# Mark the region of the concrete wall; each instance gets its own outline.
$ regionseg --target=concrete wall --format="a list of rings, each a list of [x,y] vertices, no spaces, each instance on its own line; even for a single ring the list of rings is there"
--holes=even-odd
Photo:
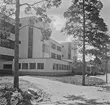
[[[13,62],[12,61],[8,61],[0,60],[0,69],[3,69],[3,65],[6,64],[11,64],[12,66]]]
[[[41,42],[42,35],[40,30],[36,29],[34,29],[33,40],[33,58],[42,57],[42,40]]]
[[[61,50],[61,52],[57,50],[57,46],[61,47],[61,49],[62,49],[62,46],[61,44],[51,39],[49,40],[50,48],[50,56],[51,58],[51,53],[55,53],[57,56],[57,54],[61,55],[61,59],[62,57],[62,50]],[[56,45],[56,49],[51,48],[52,43]]]
[[[25,25],[29,25],[29,19],[32,19],[34,23],[33,24],[34,28],[33,26],[33,43],[32,54],[32,58],[47,57],[49,57],[49,54],[45,53],[44,54],[42,50],[44,42],[46,44],[48,43],[46,41],[42,41],[42,35],[41,30],[36,27],[43,27],[43,23],[40,22],[36,23],[36,21],[35,17],[27,17],[25,18],[21,18],[21,20],[20,20],[22,24],[22,27],[25,26],[27,27],[24,27],[24,28],[20,30],[20,39],[21,43],[19,47],[20,51],[19,52],[19,57],[22,58],[28,58],[28,32],[29,26],[27,26]]]
[[[68,50],[69,44],[69,42],[65,42],[61,44],[63,45],[62,49],[63,59],[68,59],[68,54],[69,48]]]
[[[22,64],[23,63],[28,63],[28,67],[29,67],[29,63],[36,63],[36,67],[37,65],[37,63],[44,63],[44,69],[37,69],[37,66],[36,69],[20,69],[20,74],[26,74],[24,75],[28,74],[41,75],[64,75],[71,74],[72,70],[53,70],[53,64],[55,63],[59,64],[70,65],[69,63],[61,60],[49,59],[50,58],[42,59],[38,58],[40,59],[21,59],[18,61]]]
[[[14,56],[14,50],[13,49],[9,49],[4,47],[0,47],[0,54],[7,55]]]
[[[65,59],[69,59],[68,56],[69,48],[70,50],[71,55],[70,59],[72,60],[77,59],[77,46],[75,42],[62,42],[61,44],[63,45],[62,50],[63,57],[61,58]]]
[[[25,18],[25,21],[24,21],[24,18],[19,21],[22,23],[22,26],[20,26],[25,28],[20,29],[20,36],[19,36],[19,39],[21,41],[21,44],[19,45],[19,56],[20,58],[27,58],[28,55],[28,26],[25,25],[28,25],[28,18]],[[25,26],[25,27],[24,26]]]

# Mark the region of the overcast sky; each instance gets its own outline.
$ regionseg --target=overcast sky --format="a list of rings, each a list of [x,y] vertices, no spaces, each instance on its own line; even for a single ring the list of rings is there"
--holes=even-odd
[[[71,37],[66,37],[68,36],[62,35],[62,33],[60,31],[63,26],[64,26],[65,20],[63,16],[64,11],[66,11],[69,6],[71,2],[68,1],[70,0],[61,0],[63,1],[60,7],[59,8],[51,9],[48,11],[49,16],[50,16],[53,21],[52,22],[53,32],[51,37],[56,40],[59,41],[66,41],[71,40]],[[100,14],[103,18],[105,22],[108,26],[109,29],[110,27],[110,0],[101,0],[103,4],[103,9],[102,9]],[[21,2],[25,2],[32,3],[36,1],[37,0],[21,0]],[[21,9],[21,16],[25,17],[23,16],[25,16],[23,11],[25,10],[22,8]],[[110,30],[109,33],[110,35]]]

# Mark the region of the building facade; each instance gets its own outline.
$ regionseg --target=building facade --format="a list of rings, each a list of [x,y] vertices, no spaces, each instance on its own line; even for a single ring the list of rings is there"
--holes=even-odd
[[[49,25],[42,22],[42,20],[38,20],[38,18],[34,17],[29,17],[21,18],[20,21],[21,25],[20,30],[19,41],[20,39],[19,50],[19,73],[22,74],[26,74],[45,75],[64,75],[71,74],[72,70],[72,64],[74,60],[74,56],[76,56],[73,49],[74,49],[73,45],[75,44],[71,43],[59,43],[56,41],[50,38],[47,40],[43,40],[44,35],[43,37],[42,29],[48,29],[49,27]],[[11,43],[9,44],[4,44],[6,43],[1,44],[0,49],[0,53],[1,55],[5,55],[5,59],[7,59],[5,63],[4,61],[6,60],[1,59],[2,60],[0,64],[1,65],[1,69],[9,69],[9,64],[14,71],[14,66],[12,66],[12,59],[14,62],[14,47],[15,33],[13,32],[11,32],[10,36],[6,39],[4,40],[9,40],[7,41]],[[13,30],[13,31],[15,30],[15,26],[13,25],[14,21],[13,18],[11,21],[14,29]],[[1,38],[0,41],[2,40]]]
[[[14,56],[14,50],[15,36],[15,23],[14,19],[8,18],[9,19],[4,19],[3,16],[4,16],[1,12],[0,14],[0,69],[11,69],[12,67],[12,63]],[[5,64],[6,63],[8,64]]]
[[[19,61],[20,73],[23,74],[32,74],[49,75],[66,75],[71,73],[72,71],[72,63],[74,58],[73,51],[73,47],[71,43],[67,43],[67,45],[70,47],[65,48],[66,44],[62,44],[50,38],[47,40],[42,40],[43,36],[41,29],[44,28],[48,28],[49,26],[40,21],[38,22],[36,18],[37,17],[26,17],[28,18],[23,18],[21,19],[22,27],[24,27],[24,28],[20,30],[20,39],[21,43],[19,47]],[[65,57],[67,56],[65,53],[65,52],[67,53],[69,57]],[[33,25],[30,25],[31,24]]]

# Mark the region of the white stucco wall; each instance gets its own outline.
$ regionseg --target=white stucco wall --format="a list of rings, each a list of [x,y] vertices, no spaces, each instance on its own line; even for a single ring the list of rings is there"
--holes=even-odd
[[[35,58],[42,57],[42,41],[41,40],[42,36],[41,31],[35,28],[34,30],[33,39],[33,58]]]
[[[71,48],[71,60],[74,60],[72,59],[77,58],[77,47],[75,42],[62,42],[61,44],[65,47],[62,47],[62,52],[64,56],[63,55],[63,59],[68,59],[68,50],[69,44],[71,44],[70,47],[71,46],[70,50]]]
[[[33,43],[32,54],[32,58],[47,57],[51,56],[50,55],[49,53],[47,54],[48,53],[43,53],[42,50],[43,41],[41,41],[42,39],[42,35],[41,30],[36,27],[43,27],[43,24],[40,22],[36,23],[36,21],[34,19],[36,17],[26,17],[27,18],[22,18],[20,22],[22,23],[22,28],[24,26],[26,26],[27,27],[24,27],[24,28],[20,30],[20,39],[21,43],[19,47],[20,51],[19,52],[19,57],[22,58],[28,58],[28,28],[30,27],[27,26],[26,25],[30,24],[29,23],[29,19],[31,18],[34,20],[33,35]]]
[[[52,52],[53,53],[61,55],[61,59],[62,57],[62,45],[59,43],[51,39],[49,40],[50,48],[50,57]],[[52,43],[56,45],[56,49],[51,48]],[[57,46],[60,46],[61,48],[61,52],[57,50]]]
[[[66,59],[68,59],[68,43],[62,43],[63,47],[62,46],[62,51],[63,57],[61,58]]]
[[[14,50],[12,49],[7,48],[3,47],[0,47],[0,54],[12,56],[14,56]]]
[[[53,75],[56,73],[60,73],[64,74],[62,73],[66,74],[67,72],[67,74],[73,72],[70,70],[53,70],[53,64],[56,63],[57,64],[70,65],[69,63],[61,60],[52,59],[46,58],[48,59],[20,59],[19,62],[22,63],[28,63],[28,68],[29,68],[29,63],[36,63],[36,69],[24,69],[20,69],[21,74],[23,72],[27,73],[25,72],[27,72],[31,74],[34,72],[37,73],[41,72],[42,73],[53,73]],[[37,69],[37,63],[44,63],[44,69]]]
[[[19,57],[22,58],[27,58],[28,54],[28,26],[25,25],[28,25],[28,18],[23,19],[25,18],[21,19],[20,21],[22,24],[22,26],[20,27],[27,26],[25,27],[20,30],[20,34],[19,39],[21,42],[21,44],[19,46]]]
[[[13,62],[12,61],[8,61],[0,60],[0,69],[3,69],[3,65],[6,64],[11,64],[12,66]]]

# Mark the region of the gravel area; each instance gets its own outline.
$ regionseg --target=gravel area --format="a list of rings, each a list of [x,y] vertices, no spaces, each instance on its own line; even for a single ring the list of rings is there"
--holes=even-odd
[[[36,77],[30,76],[23,76],[19,78],[22,78],[23,80],[30,81],[32,83],[36,84],[39,88],[43,90],[47,93],[50,94],[50,102],[42,103],[39,105],[45,105],[43,104],[48,105],[110,105],[110,92],[104,91],[104,88],[103,88],[99,86],[95,87],[97,86],[83,86],[77,85],[66,83],[61,82],[49,79],[47,79],[39,77],[39,79],[36,75]]]
[[[37,105],[110,105],[110,89],[109,85],[104,85],[99,86],[99,84],[96,86],[81,86],[81,76],[77,76],[55,77],[47,77],[27,76],[20,76],[20,88],[25,91],[29,88],[39,89],[43,91],[45,93],[45,97],[44,101],[41,102]],[[4,76],[0,77],[0,88],[1,88],[7,85],[8,86],[12,86],[13,84],[13,77],[11,76]],[[103,80],[99,79],[101,78],[97,79],[97,77],[90,77],[86,77],[86,81],[88,78],[91,80],[87,80],[91,82],[90,85],[94,80],[96,83]],[[74,83],[73,81],[78,81]],[[69,81],[71,82],[68,82]]]

